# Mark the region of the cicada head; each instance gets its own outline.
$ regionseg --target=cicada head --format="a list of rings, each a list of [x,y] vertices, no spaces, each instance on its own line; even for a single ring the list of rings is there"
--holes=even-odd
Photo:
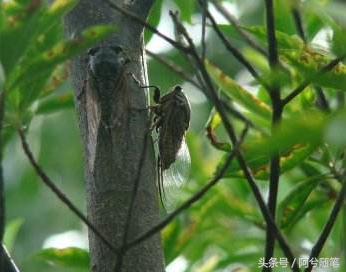
[[[118,74],[120,69],[122,69],[128,61],[124,53],[122,48],[119,46],[107,46],[103,47],[94,47],[88,50],[89,62],[89,68],[92,73],[94,77],[99,78],[106,79],[110,79],[114,78],[114,76]]]

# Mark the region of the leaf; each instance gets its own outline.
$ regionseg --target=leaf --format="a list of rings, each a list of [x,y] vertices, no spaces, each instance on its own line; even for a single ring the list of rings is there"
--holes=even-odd
[[[322,52],[307,47],[300,51],[290,51],[282,52],[282,55],[285,56],[287,61],[296,69],[298,74],[304,79],[308,79],[313,83],[320,86],[325,87],[344,90],[344,86],[346,85],[346,66],[341,62],[337,64],[334,68],[327,72],[320,74],[320,70],[325,66],[331,62],[334,59]]]
[[[155,0],[150,12],[148,22],[151,25],[155,27],[157,27],[160,21],[161,17],[162,6],[163,0]],[[145,29],[144,33],[144,37],[145,43],[146,44],[150,41],[153,35],[153,32],[146,29]]]
[[[82,268],[89,269],[90,258],[89,254],[86,250],[74,247],[69,247],[61,249],[53,248],[45,249],[37,253],[36,256],[41,259],[54,264],[61,267],[72,268]]]
[[[208,61],[206,61],[206,67],[212,78],[225,94],[244,107],[249,111],[257,114],[265,119],[271,118],[271,109],[267,104],[260,100],[242,87],[232,79],[222,72],[219,68],[212,64]]]
[[[191,23],[191,18],[193,14],[195,9],[196,1],[192,0],[174,0],[174,1],[179,8],[180,12],[180,16],[181,20],[186,22]]]
[[[59,96],[50,97],[41,101],[40,102],[36,111],[36,114],[46,114],[53,113],[57,111],[66,109],[73,108],[74,104],[74,101],[72,93],[68,93],[70,94],[59,95]]]
[[[10,222],[6,224],[6,228],[4,238],[4,243],[7,249],[11,252],[13,248],[15,241],[19,231],[21,228],[24,222],[24,219],[22,218],[19,218],[15,219],[10,221]]]
[[[304,181],[299,183],[293,187],[283,200],[280,202],[278,212],[278,221],[281,227],[285,228],[294,221],[297,216],[311,193],[316,187],[325,177],[325,175],[319,175],[314,177],[309,178]]]
[[[215,130],[222,124],[222,121],[220,116],[218,112],[216,112],[214,108],[213,109],[210,114],[209,119],[207,122],[206,130],[207,134],[207,136],[211,144],[216,148],[223,151],[229,151],[232,149],[230,144],[224,142],[220,142],[217,138]]]
[[[106,37],[115,30],[114,27],[104,25],[91,27],[81,33],[80,37],[75,38],[65,41],[60,42],[50,49],[42,53],[33,60],[20,66],[18,70],[18,76],[10,82],[8,88],[11,92],[16,91],[19,93],[20,109],[23,111],[39,96],[42,91],[45,84],[57,65],[78,54],[79,54],[88,48]]]

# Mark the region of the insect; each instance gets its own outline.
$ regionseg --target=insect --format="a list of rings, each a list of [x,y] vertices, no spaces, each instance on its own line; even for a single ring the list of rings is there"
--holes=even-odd
[[[190,164],[190,158],[187,146],[185,142],[185,134],[189,127],[191,111],[189,102],[181,87],[181,86],[176,85],[171,92],[161,97],[159,88],[154,86],[149,86],[155,88],[154,99],[155,105],[151,107],[155,115],[153,122],[152,129],[155,129],[158,134],[158,157],[157,161],[158,179],[158,183],[161,202],[165,199],[168,206],[172,204],[168,200],[170,194],[175,194],[174,190],[178,188],[186,181],[189,171],[186,171]]]
[[[97,100],[99,105],[98,115],[101,123],[108,131],[115,125],[119,118],[115,112],[123,112],[124,101],[116,102],[122,99],[116,98],[121,95],[118,91],[124,89],[125,79],[124,81],[124,76],[126,65],[129,61],[125,56],[121,47],[119,46],[107,46],[103,47],[96,47],[89,49],[88,54],[89,58],[87,87],[93,100]]]

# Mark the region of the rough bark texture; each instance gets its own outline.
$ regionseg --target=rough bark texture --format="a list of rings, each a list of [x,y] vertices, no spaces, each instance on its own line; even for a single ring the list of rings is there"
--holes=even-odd
[[[146,107],[146,95],[128,75],[125,79],[126,85],[113,91],[114,109],[119,117],[114,127],[110,128],[110,133],[106,133],[102,126],[97,123],[97,115],[93,109],[100,107],[95,100],[88,99],[88,90],[80,95],[87,79],[87,54],[74,60],[71,65],[71,79],[76,91],[76,107],[80,118],[79,120],[86,158],[85,163],[86,173],[88,218],[109,240],[113,244],[118,247],[122,245],[125,224],[136,175],[148,122],[148,112],[138,110]],[[143,61],[143,28],[139,25],[110,8],[104,0],[81,0],[74,10],[65,18],[66,35],[76,35],[89,26],[102,23],[113,24],[118,27],[118,32],[100,46],[121,45],[131,62],[127,66],[127,72],[132,72],[143,84],[145,80],[145,65]],[[139,188],[135,202],[134,209],[129,231],[129,240],[148,229],[159,219],[159,211],[155,183],[155,160],[152,139],[148,137],[148,149],[140,176]],[[122,271],[163,271],[163,258],[159,234],[128,251],[123,261]],[[92,271],[113,271],[117,257],[90,230],[89,239]],[[121,0],[114,3],[145,19],[152,4],[152,0]]]

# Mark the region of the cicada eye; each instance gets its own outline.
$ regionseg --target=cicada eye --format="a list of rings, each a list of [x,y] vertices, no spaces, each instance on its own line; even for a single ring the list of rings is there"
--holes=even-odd
[[[181,86],[178,85],[174,87],[174,91],[182,91],[183,90]]]
[[[117,54],[118,54],[123,51],[122,47],[118,46],[111,46],[110,48]]]
[[[94,56],[96,52],[101,48],[99,47],[92,47],[94,48],[90,48],[88,51],[88,55],[90,56]]]
[[[154,97],[153,95],[154,102],[158,104],[160,100],[160,89],[157,87],[155,87],[154,92]]]

